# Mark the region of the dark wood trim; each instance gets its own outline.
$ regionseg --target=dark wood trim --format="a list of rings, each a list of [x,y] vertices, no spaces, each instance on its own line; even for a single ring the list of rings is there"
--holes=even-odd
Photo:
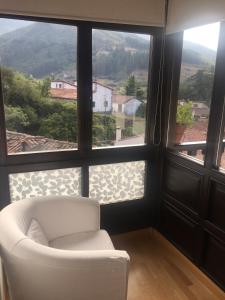
[[[161,118],[161,108],[162,92],[161,94],[163,67],[163,35],[162,34],[151,37],[151,52],[149,66],[149,84],[147,104],[146,111],[146,135],[145,139],[147,144],[152,144],[161,142],[161,125],[159,121]],[[158,140],[157,136],[160,137]]]
[[[57,162],[63,164],[72,161],[77,162],[81,162],[86,161],[90,164],[97,164],[114,162],[131,161],[139,160],[144,159],[149,159],[152,152],[153,148],[149,146],[132,146],[130,147],[116,147],[100,149],[95,149],[89,152],[89,154],[82,154],[78,151],[72,151],[45,153],[23,154],[13,155],[8,156],[7,166],[13,166],[41,164],[49,164]]]
[[[79,149],[82,156],[86,156],[89,151],[90,153],[92,146],[92,28],[87,24],[78,27],[78,38],[77,49],[78,57],[77,61],[78,87],[78,140]]]
[[[225,87],[224,83],[225,73],[225,22],[221,23],[219,40],[217,52],[217,56],[215,68],[214,82],[212,96],[208,128],[206,148],[205,163],[206,168],[211,169],[217,169],[220,162],[224,133],[223,129],[225,124],[224,113],[224,105]]]
[[[4,105],[3,92],[2,81],[2,77],[1,66],[0,69],[0,165],[3,165],[6,160],[7,154],[7,140],[6,135],[5,120]]]
[[[174,145],[175,136],[176,116],[177,106],[179,87],[180,78],[181,62],[182,58],[183,36],[183,32],[177,33],[166,36],[165,47],[165,55],[164,78],[164,91],[163,114],[163,143],[164,147],[173,147]]]
[[[81,195],[84,197],[89,197],[89,166],[87,164],[83,164],[82,166],[81,173]]]
[[[3,167],[0,167],[0,179],[1,177],[0,184],[0,210],[10,203],[10,198],[9,183],[9,179],[8,172],[7,168]]]

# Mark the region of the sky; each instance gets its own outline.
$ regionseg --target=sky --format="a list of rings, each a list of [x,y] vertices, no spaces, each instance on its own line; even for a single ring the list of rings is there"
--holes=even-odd
[[[218,40],[219,35],[220,23],[214,23],[212,24],[206,25],[198,27],[192,28],[194,29],[189,29],[184,31],[184,40],[199,44],[211,49],[216,50],[217,50]]]

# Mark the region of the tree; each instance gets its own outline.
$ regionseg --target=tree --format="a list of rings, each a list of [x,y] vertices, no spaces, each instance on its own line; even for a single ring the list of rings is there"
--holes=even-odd
[[[125,88],[125,91],[126,95],[132,96],[136,96],[136,82],[135,77],[134,75],[130,75],[128,78]]]
[[[56,112],[52,114],[48,114],[42,121],[40,125],[39,134],[50,138],[67,141],[73,142],[77,142],[77,112],[75,103],[65,103],[62,105],[62,109],[60,113]]]
[[[28,118],[28,116],[24,113],[22,109],[18,107],[6,106],[5,107],[5,116],[6,128],[9,130],[21,132],[24,132],[25,128],[30,124]]]
[[[50,77],[46,77],[42,80],[41,89],[41,95],[44,97],[49,97],[50,95],[49,96],[51,84],[51,79]]]
[[[146,108],[146,103],[142,102],[138,108],[136,112],[136,116],[138,117],[145,118]]]
[[[189,101],[183,104],[178,104],[177,111],[176,119],[176,123],[182,125],[192,125],[194,118],[193,119],[192,108],[192,103],[193,102]]]
[[[212,93],[214,74],[211,70],[199,70],[197,73],[190,77],[180,85],[179,95],[179,99],[183,99],[187,100],[190,99],[193,101],[201,101],[205,102],[209,105],[210,105]]]
[[[99,146],[107,144],[114,141],[116,137],[116,124],[115,117],[111,115],[103,115],[99,113],[95,113],[93,116],[93,142],[95,145],[99,145]]]

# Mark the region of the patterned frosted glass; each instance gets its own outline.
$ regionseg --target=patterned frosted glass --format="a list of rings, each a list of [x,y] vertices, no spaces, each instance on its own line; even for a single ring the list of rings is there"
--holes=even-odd
[[[93,166],[90,167],[89,182],[89,197],[98,199],[102,203],[110,203],[136,199],[142,198],[144,195],[144,188],[145,166],[145,161],[138,161],[136,162],[120,163],[103,165]]]
[[[81,195],[81,168],[68,168],[66,169],[59,169],[55,170],[39,171],[22,173],[10,174],[9,176],[11,201],[15,201],[28,198],[47,195]]]

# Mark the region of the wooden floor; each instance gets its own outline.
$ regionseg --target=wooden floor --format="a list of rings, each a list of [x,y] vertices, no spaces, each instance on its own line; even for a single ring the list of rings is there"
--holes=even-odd
[[[131,264],[129,277],[128,294],[128,300],[221,300],[225,299],[225,293],[218,287],[196,267],[177,250],[165,239],[157,232],[150,229],[146,230],[142,230],[115,236],[112,237],[114,244],[117,249],[127,250],[131,258]]]

